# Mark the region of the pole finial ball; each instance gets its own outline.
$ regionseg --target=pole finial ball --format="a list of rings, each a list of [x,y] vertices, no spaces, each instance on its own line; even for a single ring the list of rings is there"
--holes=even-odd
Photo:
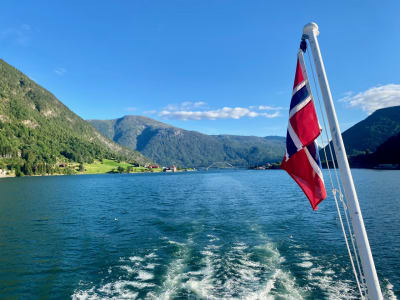
[[[315,23],[313,22],[309,22],[311,23],[306,24],[303,29],[303,34],[307,36],[308,36],[313,32],[317,35],[319,34],[318,27],[319,26]]]

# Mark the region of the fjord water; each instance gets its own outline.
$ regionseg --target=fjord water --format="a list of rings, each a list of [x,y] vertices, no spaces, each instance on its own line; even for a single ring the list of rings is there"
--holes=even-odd
[[[300,190],[284,172],[279,170],[263,171],[232,170],[167,174],[140,174],[33,177],[0,179],[0,298],[41,299],[316,299],[357,299],[357,292],[334,204],[331,196],[321,204],[318,211],[314,212]],[[396,299],[400,292],[400,171],[353,170],[354,177],[379,277],[386,299]]]

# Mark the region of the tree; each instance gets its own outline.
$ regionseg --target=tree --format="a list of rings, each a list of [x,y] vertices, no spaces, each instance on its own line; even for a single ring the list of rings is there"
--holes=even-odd
[[[26,161],[23,166],[21,170],[25,175],[33,175],[32,164],[30,161]]]
[[[18,165],[16,168],[15,166],[15,173],[16,177],[20,177],[24,175],[21,171],[21,169]]]

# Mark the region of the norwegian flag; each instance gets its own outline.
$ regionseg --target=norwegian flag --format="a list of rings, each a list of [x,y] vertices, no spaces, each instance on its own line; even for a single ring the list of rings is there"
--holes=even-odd
[[[317,211],[317,206],[322,200],[326,198],[326,190],[324,184],[319,156],[319,151],[318,146],[315,140],[319,135],[321,131],[318,121],[306,72],[304,62],[303,53],[299,50],[294,84],[289,114],[289,118],[286,141],[286,152],[280,167],[287,171],[290,176],[295,180],[308,198],[313,209]]]

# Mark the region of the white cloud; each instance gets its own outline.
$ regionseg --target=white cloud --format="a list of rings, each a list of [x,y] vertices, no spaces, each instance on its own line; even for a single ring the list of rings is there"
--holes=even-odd
[[[54,71],[57,75],[62,76],[68,71],[64,68],[56,68]]]
[[[181,109],[179,108],[181,107],[176,104],[169,104],[165,107],[163,108],[166,110],[173,110],[173,111]]]
[[[184,110],[188,110],[196,108],[205,108],[207,105],[207,103],[202,101],[193,102],[189,101],[186,101],[179,104],[169,104],[163,109],[170,111]]]
[[[183,102],[181,103],[181,107],[188,107],[186,108],[192,107],[192,102],[188,101]]]
[[[138,109],[135,107],[126,107],[125,110],[128,111],[135,111]]]
[[[206,102],[202,101],[193,102],[187,101],[179,104],[170,104],[163,108],[158,114],[158,116],[168,119],[189,120],[200,120],[207,119],[211,120],[224,119],[239,119],[244,117],[253,118],[258,117],[275,118],[281,115],[279,111],[283,109],[282,107],[266,106],[231,107],[226,107],[214,109],[211,109]],[[156,113],[156,111],[151,111],[152,113]]]
[[[280,116],[280,112],[277,111],[273,113],[261,113],[258,115],[262,116],[266,118],[275,118]]]
[[[274,118],[279,116],[279,111],[271,114],[265,113],[261,113],[257,111],[251,110],[249,108],[237,107],[222,107],[224,108],[213,110],[200,110],[196,111],[182,110],[178,110],[174,111],[170,110],[164,110],[159,113],[159,116],[169,119],[192,120],[200,120],[207,119],[211,120],[222,119],[239,119],[244,117],[248,117],[252,118],[257,117]]]
[[[145,111],[142,113],[147,114],[154,114],[158,112],[155,110],[147,110],[149,111]]]
[[[282,107],[268,106],[261,105],[257,107],[259,108],[257,109],[262,110],[272,110],[274,111],[286,109]]]
[[[202,101],[196,101],[198,102],[194,102],[193,105],[195,107],[203,107],[207,105],[207,103]]]
[[[21,46],[28,46],[29,42],[31,38],[31,27],[27,24],[23,24],[18,27],[10,27],[5,29],[0,32],[0,39],[3,40],[8,40],[16,43]]]
[[[400,84],[388,84],[386,85],[373,87],[363,92],[358,93],[354,95],[354,92],[347,92],[344,97],[339,100],[339,101],[347,103],[351,107],[359,107],[370,114],[376,110],[381,108],[393,106],[400,105]]]

